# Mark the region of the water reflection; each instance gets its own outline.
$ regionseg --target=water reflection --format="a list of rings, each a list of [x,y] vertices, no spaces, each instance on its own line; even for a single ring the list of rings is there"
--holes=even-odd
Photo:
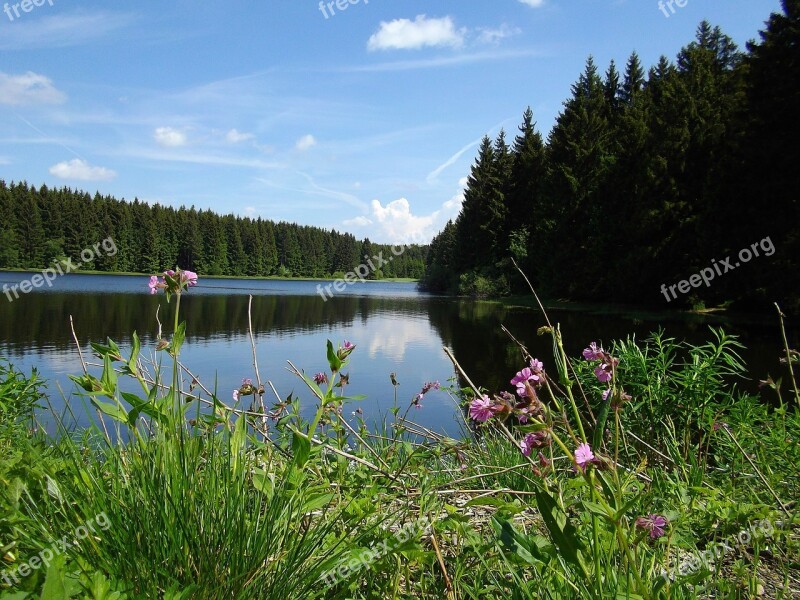
[[[193,289],[183,300],[181,311],[189,326],[184,355],[185,363],[225,400],[244,377],[252,376],[252,355],[247,333],[248,296],[241,291],[250,288],[254,294],[252,320],[258,343],[261,373],[272,381],[283,397],[293,391],[310,403],[309,393],[285,370],[286,359],[309,372],[325,370],[325,341],[349,339],[358,345],[350,370],[352,385],[348,392],[369,396],[362,406],[371,421],[392,406],[394,393],[388,374],[395,371],[401,384],[398,390],[401,406],[405,406],[427,380],[447,380],[454,372],[441,347],[450,346],[473,380],[490,389],[506,389],[511,375],[522,366],[519,349],[500,329],[504,324],[533,354],[548,362],[551,356],[551,338],[535,334],[546,323],[537,311],[491,303],[433,297],[417,293],[413,284],[381,284],[364,286],[325,302],[315,292],[316,282],[228,281],[224,285],[235,290],[224,294],[218,287]],[[87,352],[89,341],[102,341],[108,336],[127,347],[134,329],[150,349],[157,335],[156,309],[163,324],[172,323],[174,304],[167,305],[163,296],[148,296],[140,278],[112,277],[111,282],[122,292],[110,294],[109,278],[70,276],[67,289],[29,294],[10,304],[0,297],[0,357],[7,357],[26,370],[36,365],[51,382],[52,400],[59,407],[56,383],[68,392],[73,389],[65,374],[81,370],[69,325],[69,315],[73,316],[77,336]],[[582,311],[553,310],[550,318],[561,323],[567,350],[576,357],[589,340],[608,341],[634,334],[640,339],[662,326],[670,336],[699,343],[709,339],[708,324],[723,324],[729,332],[739,334],[749,349],[744,353],[755,379],[779,373],[780,337],[775,319],[722,321],[698,316],[687,318],[675,314],[615,313],[589,307]],[[460,431],[460,413],[444,393],[431,393],[413,415],[423,425],[455,435]],[[790,344],[797,345],[797,330],[790,332]],[[753,381],[744,386],[756,389]]]

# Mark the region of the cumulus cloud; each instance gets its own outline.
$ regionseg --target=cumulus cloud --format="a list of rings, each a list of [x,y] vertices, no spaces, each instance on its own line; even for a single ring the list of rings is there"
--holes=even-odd
[[[299,139],[295,144],[295,148],[300,151],[305,151],[315,146],[317,142],[313,135],[307,134]]]
[[[91,166],[85,161],[81,159],[73,159],[73,160],[61,162],[51,167],[48,171],[54,176],[65,179],[69,179],[85,181],[108,181],[114,179],[117,175],[116,171],[102,167]]]
[[[158,127],[154,133],[154,140],[160,145],[166,147],[177,147],[184,146],[187,142],[187,138],[185,133],[172,127]]]
[[[230,143],[234,144],[250,140],[255,138],[254,134],[240,132],[234,128],[227,132],[226,136],[226,140]]]
[[[417,49],[429,46],[444,46],[459,47],[463,45],[466,33],[466,29],[457,29],[451,17],[435,18],[429,18],[425,15],[418,15],[414,21],[407,19],[398,19],[388,22],[381,22],[378,31],[371,36],[368,41],[368,47],[369,51],[395,49]]]
[[[15,105],[50,104],[57,104],[65,101],[66,96],[54,86],[52,80],[45,76],[30,71],[21,75],[12,75],[0,71],[0,104]]]

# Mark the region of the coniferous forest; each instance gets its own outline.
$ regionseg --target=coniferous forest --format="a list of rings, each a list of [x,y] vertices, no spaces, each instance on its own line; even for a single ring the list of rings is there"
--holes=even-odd
[[[77,259],[83,250],[108,237],[113,238],[118,249],[114,256],[99,254],[93,261],[81,265],[81,271],[94,271],[156,273],[171,265],[196,271],[205,275],[309,277],[339,277],[380,253],[394,258],[368,274],[368,278],[420,278],[424,271],[426,246],[410,245],[398,256],[392,253],[389,246],[358,240],[351,234],[288,223],[238,217],[182,207],[178,209],[134,201],[130,203],[97,194],[93,196],[66,188],[58,190],[32,187],[25,183],[7,185],[0,179],[0,268],[42,269],[57,260]]]
[[[427,289],[479,296],[508,294],[528,290],[509,259],[513,257],[545,298],[666,305],[661,286],[675,284],[730,256],[731,272],[720,269],[712,282],[671,301],[671,306],[733,304],[763,308],[776,301],[796,308],[800,303],[798,213],[800,174],[795,126],[800,100],[800,1],[785,0],[782,14],[772,14],[759,38],[741,51],[728,35],[705,21],[698,26],[695,40],[682,48],[674,62],[664,57],[647,70],[634,51],[621,69],[612,61],[604,73],[590,56],[546,141],[537,130],[532,110],[525,111],[517,136],[510,141],[502,130],[494,141],[485,136],[470,174],[461,213],[432,241],[424,284]],[[768,237],[776,251],[736,267],[738,252]]]

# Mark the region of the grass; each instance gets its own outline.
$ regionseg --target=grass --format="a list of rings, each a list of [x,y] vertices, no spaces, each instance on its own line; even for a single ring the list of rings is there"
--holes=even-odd
[[[96,426],[78,432],[63,422],[56,438],[46,438],[35,425],[34,410],[43,395],[42,382],[0,362],[0,598],[212,598],[515,598],[791,598],[800,595],[800,541],[795,501],[800,494],[800,401],[790,375],[792,351],[783,383],[770,381],[777,401],[769,406],[735,388],[744,371],[738,341],[712,329],[705,344],[693,346],[656,334],[644,341],[622,340],[586,359],[566,356],[557,326],[550,329],[554,347],[537,379],[522,371],[521,396],[474,388],[467,375],[441,390],[466,409],[484,394],[492,410],[484,422],[466,419],[461,439],[446,438],[408,420],[410,406],[399,406],[383,417],[343,414],[342,374],[359,349],[328,344],[329,374],[314,381],[292,364],[305,392],[270,402],[257,373],[240,388],[239,404],[228,405],[184,372],[179,355],[187,324],[179,321],[181,284],[174,281],[172,338],[158,349],[120,348],[110,340],[93,345],[104,366],[100,378],[85,373],[74,380],[102,419]],[[119,391],[119,378],[131,379],[142,391],[136,395]],[[300,418],[300,405],[311,402],[317,410],[310,422]],[[575,450],[585,442],[595,457],[587,462]],[[22,577],[20,567],[33,565],[37,556],[49,559]],[[520,369],[533,359],[520,347]],[[663,532],[652,527],[655,517],[664,518]]]

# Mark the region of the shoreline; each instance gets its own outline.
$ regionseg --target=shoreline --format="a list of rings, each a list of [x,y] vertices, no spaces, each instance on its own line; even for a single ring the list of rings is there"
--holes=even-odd
[[[323,277],[295,277],[271,276],[205,275],[201,275],[203,279],[217,279],[224,280],[229,279],[240,280],[267,281],[271,280],[280,281],[323,281],[328,282],[336,281],[341,278]],[[152,273],[126,272],[90,271],[77,271],[64,274],[63,277],[74,275],[98,275],[121,276],[133,276],[150,277]],[[416,283],[420,280],[411,278],[384,278],[373,280],[363,280],[364,282],[379,283],[383,282],[390,283]],[[32,274],[41,273],[41,269],[0,269],[0,273],[30,273]]]

